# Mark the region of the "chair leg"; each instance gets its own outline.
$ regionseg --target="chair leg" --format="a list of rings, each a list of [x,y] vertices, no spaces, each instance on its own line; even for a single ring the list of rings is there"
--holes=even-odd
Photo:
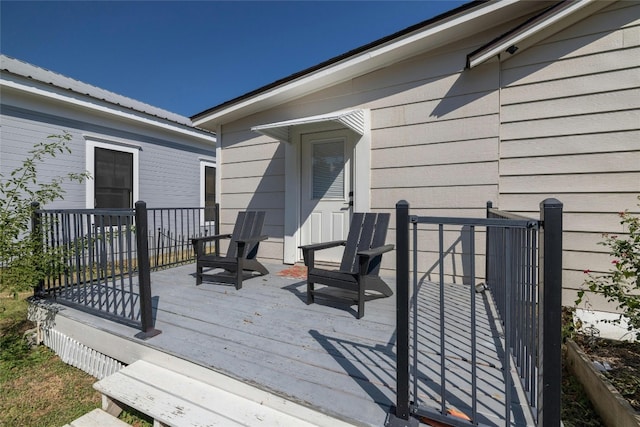
[[[236,272],[236,281],[235,288],[236,290],[240,290],[242,288],[243,272],[242,270],[238,269]]]
[[[200,285],[202,283],[203,267],[198,262],[196,272],[196,286]]]
[[[362,277],[364,278],[361,278],[358,284],[358,307],[357,318],[359,319],[363,317],[364,315],[365,298],[366,278]]]
[[[237,259],[236,281],[236,282],[235,286],[236,290],[240,290],[242,288],[242,284],[244,267],[244,260],[242,256],[238,256]]]
[[[357,318],[359,319],[363,317],[364,316],[364,312],[365,302],[364,295],[359,295],[358,298],[358,309]]]
[[[307,281],[307,303],[308,305],[314,303],[314,283],[312,282]]]

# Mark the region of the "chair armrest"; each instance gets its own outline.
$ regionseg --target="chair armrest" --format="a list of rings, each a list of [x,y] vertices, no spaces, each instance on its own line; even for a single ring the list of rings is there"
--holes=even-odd
[[[191,240],[194,245],[200,242],[204,242],[213,241],[226,238],[230,238],[232,234],[222,234],[218,235],[214,235],[198,237],[192,238]]]
[[[356,255],[363,257],[370,258],[377,256],[390,251],[394,249],[394,245],[393,244],[390,244],[386,245],[370,249],[370,250],[363,251],[359,251]]]
[[[314,268],[315,251],[340,246],[346,245],[347,240],[338,240],[340,241],[335,241],[320,243],[306,245],[298,247],[303,250],[303,258],[305,265],[310,269]]]
[[[192,238],[191,240],[194,250],[196,258],[203,252],[203,247],[205,242],[215,241],[226,238],[230,238],[232,234],[221,234],[219,235],[214,235]],[[217,252],[215,256],[219,255]]]
[[[392,250],[395,246],[393,244],[389,244],[363,251],[356,252],[358,258],[359,272],[361,276],[369,274],[370,270],[370,263],[374,258]]]
[[[312,250],[312,251],[325,249],[339,246],[343,246],[346,244],[346,240],[338,240],[340,241],[335,241],[312,244],[311,244],[298,247],[304,251]]]

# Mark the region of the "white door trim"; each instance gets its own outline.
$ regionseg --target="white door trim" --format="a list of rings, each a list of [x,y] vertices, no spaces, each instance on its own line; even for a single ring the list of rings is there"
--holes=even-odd
[[[293,264],[301,260],[301,252],[298,248],[301,240],[301,224],[300,215],[301,173],[300,165],[301,135],[305,133],[317,132],[340,129],[335,123],[317,123],[310,125],[293,127],[290,136],[289,142],[285,144],[285,203],[284,246],[283,261],[287,264]],[[359,135],[354,132],[353,176],[354,201],[353,212],[368,212],[370,208],[370,187],[371,145],[370,110],[364,109],[364,135]]]

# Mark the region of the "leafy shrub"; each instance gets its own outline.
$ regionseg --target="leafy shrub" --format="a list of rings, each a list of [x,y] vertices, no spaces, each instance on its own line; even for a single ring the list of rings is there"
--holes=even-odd
[[[44,275],[44,266],[51,265],[51,260],[56,254],[43,252],[41,243],[36,236],[30,234],[31,218],[34,204],[44,205],[58,199],[62,199],[65,192],[61,184],[67,181],[81,182],[89,177],[88,173],[68,173],[45,182],[38,179],[38,166],[48,160],[62,154],[69,154],[71,151],[67,144],[71,139],[71,135],[66,132],[60,135],[50,135],[46,141],[36,144],[22,163],[7,176],[0,174],[0,292],[8,291],[15,295],[19,292],[28,290],[37,285]]]
[[[621,223],[628,233],[622,236],[604,234],[604,241],[598,243],[609,248],[609,253],[614,258],[611,262],[613,266],[608,273],[595,274],[586,269],[585,273],[589,275],[584,284],[589,291],[603,295],[608,302],[615,303],[617,308],[621,313],[618,319],[609,322],[620,324],[625,317],[628,322],[627,331],[636,330],[636,338],[640,341],[640,218],[626,211],[619,213]],[[576,304],[580,304],[585,298],[585,291],[583,287],[578,293]]]

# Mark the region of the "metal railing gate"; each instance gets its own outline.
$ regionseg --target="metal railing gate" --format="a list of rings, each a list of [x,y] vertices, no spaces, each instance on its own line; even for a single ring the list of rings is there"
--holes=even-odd
[[[507,426],[515,425],[560,426],[561,376],[562,208],[562,203],[552,198],[540,203],[540,221],[493,209],[488,202],[486,218],[459,218],[410,215],[408,202],[402,201],[396,205],[397,337],[397,402],[386,424],[391,427],[417,425],[420,418],[456,426],[484,425]],[[433,268],[426,270],[423,258],[434,258]],[[459,236],[448,249],[444,246],[451,234]],[[456,252],[455,245],[462,242],[463,252]],[[445,266],[446,257],[455,266]],[[475,245],[484,237],[485,245]],[[432,274],[438,280],[430,281]]]

